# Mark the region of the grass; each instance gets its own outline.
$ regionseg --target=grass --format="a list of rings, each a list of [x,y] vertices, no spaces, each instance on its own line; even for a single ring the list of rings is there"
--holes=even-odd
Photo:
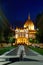
[[[41,54],[42,56],[43,54],[43,49],[35,47],[35,48],[31,46],[32,47],[28,47],[35,51]]]
[[[12,49],[16,47],[14,46],[10,46],[12,47],[8,47],[0,48],[0,55],[1,55],[6,52],[11,50]]]

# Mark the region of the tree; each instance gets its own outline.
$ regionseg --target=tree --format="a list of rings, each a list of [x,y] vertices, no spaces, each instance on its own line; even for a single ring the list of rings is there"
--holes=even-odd
[[[29,42],[34,43],[34,39],[30,38],[29,41]]]
[[[38,15],[36,18],[36,20],[38,31],[37,29],[36,39],[40,40],[39,41],[39,42],[43,42],[43,13],[39,14]]]
[[[14,42],[15,44],[15,38],[11,37],[9,39],[9,44],[10,42],[12,47]]]
[[[7,27],[4,31],[4,37],[7,44],[9,41],[9,36],[11,32],[12,31],[8,28]]]

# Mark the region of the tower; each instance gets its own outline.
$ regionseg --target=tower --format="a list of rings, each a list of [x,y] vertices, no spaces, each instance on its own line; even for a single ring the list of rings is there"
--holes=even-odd
[[[28,20],[30,20],[30,12],[28,15]]]

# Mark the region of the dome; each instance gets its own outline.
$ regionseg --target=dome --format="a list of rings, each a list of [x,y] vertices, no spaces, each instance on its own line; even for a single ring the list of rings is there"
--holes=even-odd
[[[24,28],[28,28],[30,30],[34,30],[34,24],[30,19],[30,17],[27,18],[29,19],[25,22],[24,27]]]

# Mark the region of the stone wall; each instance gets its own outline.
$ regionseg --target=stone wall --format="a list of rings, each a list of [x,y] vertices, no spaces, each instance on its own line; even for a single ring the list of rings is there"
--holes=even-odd
[[[33,43],[32,46],[35,47],[43,48],[43,43]]]
[[[11,46],[11,43],[6,44],[8,43],[0,43],[0,47],[7,47]]]

